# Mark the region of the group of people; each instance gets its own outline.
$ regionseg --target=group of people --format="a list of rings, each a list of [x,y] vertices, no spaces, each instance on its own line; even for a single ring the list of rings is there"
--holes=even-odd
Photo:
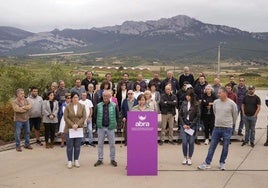
[[[184,73],[177,79],[173,75],[173,71],[167,71],[167,75],[164,80],[160,80],[158,73],[154,73],[153,79],[147,84],[143,79],[142,75],[139,74],[136,81],[130,82],[128,73],[124,73],[121,81],[116,84],[112,81],[112,76],[109,72],[105,76],[105,80],[100,84],[93,76],[91,71],[86,71],[86,78],[82,80],[76,78],[74,87],[69,90],[65,87],[65,81],[53,82],[49,91],[45,93],[43,98],[38,95],[38,88],[32,87],[29,96],[25,97],[23,89],[17,89],[17,98],[13,101],[16,150],[20,152],[22,151],[20,144],[20,132],[22,127],[24,127],[25,139],[25,149],[32,149],[29,143],[29,132],[34,127],[37,145],[43,145],[40,139],[40,126],[43,122],[45,129],[45,148],[53,148],[56,130],[60,133],[62,139],[61,148],[66,141],[67,165],[68,168],[77,167],[81,167],[78,161],[80,152],[80,145],[86,143],[85,136],[74,137],[70,135],[70,129],[77,131],[81,128],[85,130],[88,134],[88,144],[95,147],[93,135],[93,125],[96,125],[98,137],[98,159],[94,166],[98,166],[103,164],[103,144],[106,135],[108,139],[110,148],[110,161],[112,166],[117,166],[115,159],[115,129],[123,129],[125,144],[127,146],[127,111],[154,111],[161,114],[161,132],[159,145],[164,145],[166,135],[168,139],[168,143],[174,145],[173,132],[174,122],[177,121],[179,126],[182,142],[182,149],[184,158],[182,162],[183,165],[192,165],[191,159],[194,152],[194,143],[201,121],[205,128],[205,144],[210,144],[208,155],[204,163],[199,166],[199,170],[209,168],[214,152],[219,141],[222,139],[223,149],[220,161],[220,166],[223,171],[225,168],[225,160],[227,156],[230,138],[235,132],[235,125],[238,113],[240,113],[240,122],[237,135],[242,136],[243,125],[245,124],[245,136],[242,146],[249,144],[254,148],[255,134],[255,126],[261,103],[260,99],[255,93],[255,86],[246,87],[244,78],[239,78],[239,84],[235,84],[233,76],[230,77],[230,82],[224,86],[221,85],[219,79],[215,77],[214,84],[208,84],[204,74],[200,73],[197,79],[195,80],[188,67],[184,67]],[[174,120],[177,113],[178,119]]]

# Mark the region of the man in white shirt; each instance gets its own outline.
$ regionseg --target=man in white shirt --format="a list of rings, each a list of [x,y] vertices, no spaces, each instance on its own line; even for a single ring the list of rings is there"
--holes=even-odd
[[[85,127],[87,127],[88,135],[88,139],[89,139],[88,141],[90,146],[95,147],[93,135],[92,128],[92,120],[93,108],[93,104],[91,100],[87,99],[87,93],[85,92],[84,91],[81,95],[81,100],[80,98],[79,103],[83,104],[84,106],[85,104],[86,113],[86,117],[87,117],[85,121]],[[85,135],[84,137],[81,144],[85,144]]]

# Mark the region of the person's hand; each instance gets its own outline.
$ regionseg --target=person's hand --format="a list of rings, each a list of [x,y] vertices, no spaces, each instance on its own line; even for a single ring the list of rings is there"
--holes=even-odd
[[[52,115],[53,114],[49,115],[49,119],[51,119],[51,120],[55,117]]]
[[[77,130],[78,126],[77,124],[74,124],[73,127],[74,130]]]
[[[126,118],[123,118],[122,121],[125,122],[126,122]]]

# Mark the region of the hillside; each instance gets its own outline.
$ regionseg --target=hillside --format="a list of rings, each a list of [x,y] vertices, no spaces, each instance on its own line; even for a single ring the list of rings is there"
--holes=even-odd
[[[211,60],[216,58],[217,51],[217,47],[220,43],[222,47],[222,58],[229,58],[241,60],[261,60],[268,61],[268,33],[252,33],[227,26],[207,24],[184,15],[180,15],[170,18],[164,18],[157,20],[151,20],[143,22],[126,21],[120,25],[99,28],[83,29],[68,29],[60,30],[56,29],[50,32],[32,33],[14,28],[8,28],[13,31],[6,34],[7,27],[0,27],[0,34],[4,33],[0,39],[0,56],[11,55],[27,55],[37,53],[45,53],[69,51],[79,52],[92,51],[97,51],[97,56],[137,56],[154,59],[166,59],[170,60],[177,59],[185,60],[194,59],[206,59]]]

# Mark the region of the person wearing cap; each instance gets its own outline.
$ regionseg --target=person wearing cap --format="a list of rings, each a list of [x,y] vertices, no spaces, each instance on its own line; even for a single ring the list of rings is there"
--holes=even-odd
[[[243,120],[245,124],[245,136],[244,141],[241,146],[247,145],[249,141],[252,148],[253,147],[256,145],[254,144],[255,138],[255,127],[257,119],[257,116],[260,110],[261,106],[261,101],[259,97],[255,94],[255,87],[252,85],[251,84],[248,88],[248,92],[246,96],[243,99],[242,105],[241,108],[242,112]]]
[[[127,125],[126,127],[127,123],[127,113],[129,110],[130,112],[132,108],[138,104],[136,99],[134,98],[134,94],[133,90],[128,90],[127,94],[127,98],[123,100],[121,111],[122,121],[124,124],[123,129],[125,144],[126,147],[127,143]]]

